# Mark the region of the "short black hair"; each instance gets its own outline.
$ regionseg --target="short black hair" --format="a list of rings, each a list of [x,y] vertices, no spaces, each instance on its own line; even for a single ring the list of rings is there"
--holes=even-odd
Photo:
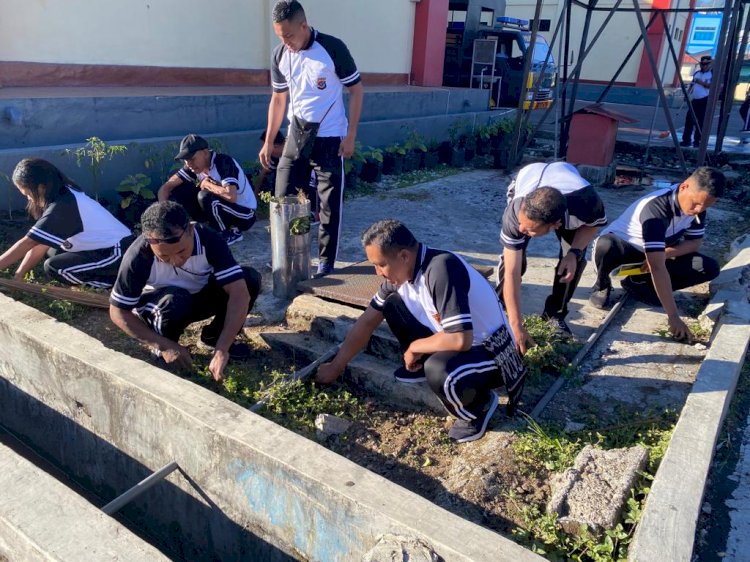
[[[279,0],[275,5],[272,12],[272,19],[273,23],[280,23],[284,21],[294,21],[307,19],[306,18],[304,10],[301,4],[296,0]]]
[[[535,190],[525,197],[521,208],[528,219],[535,222],[540,222],[546,225],[553,224],[564,219],[567,208],[567,203],[562,193],[553,187],[544,186]]]
[[[281,145],[285,143],[285,137],[281,131],[277,131],[276,135],[274,139],[274,145]],[[267,131],[263,130],[259,137],[260,142],[265,142]]]
[[[366,247],[374,245],[380,248],[384,254],[392,254],[397,252],[402,249],[415,249],[418,243],[416,239],[409,229],[400,221],[392,219],[387,219],[376,222],[364,231],[361,238],[362,246]]]
[[[690,177],[695,180],[695,184],[698,189],[707,193],[714,198],[719,198],[723,196],[726,183],[726,179],[723,173],[719,170],[715,168],[706,166],[702,166],[694,170]]]
[[[165,201],[152,204],[145,210],[141,218],[141,224],[142,232],[149,235],[154,238],[169,238],[181,234],[188,226],[190,222],[188,214],[184,207],[173,201]]]

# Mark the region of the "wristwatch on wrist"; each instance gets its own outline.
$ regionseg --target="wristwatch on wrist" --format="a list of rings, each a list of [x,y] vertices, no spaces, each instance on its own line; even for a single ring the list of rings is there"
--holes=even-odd
[[[579,249],[574,248],[570,248],[568,251],[569,255],[571,253],[575,255],[577,261],[579,261],[583,258],[584,254],[584,251]]]

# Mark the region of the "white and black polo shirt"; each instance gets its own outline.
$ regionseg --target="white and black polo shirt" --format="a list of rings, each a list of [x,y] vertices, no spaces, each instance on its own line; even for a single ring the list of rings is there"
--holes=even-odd
[[[343,137],[347,135],[348,124],[342,94],[344,86],[350,87],[360,82],[360,74],[346,45],[339,39],[311,29],[310,43],[298,52],[292,52],[282,43],[273,50],[271,65],[271,76],[273,91],[279,93],[289,91],[289,104],[287,117],[291,121],[293,114],[308,122],[321,123],[317,137]]]
[[[696,216],[685,215],[680,208],[677,198],[679,183],[670,188],[660,189],[637,200],[619,217],[610,225],[602,231],[601,235],[612,234],[627,242],[642,252],[658,252],[678,244],[681,239],[690,240],[703,238],[707,216],[705,211]]]
[[[219,182],[223,186],[234,185],[237,189],[237,197],[236,204],[249,209],[257,209],[257,202],[253,188],[241,167],[234,158],[228,155],[218,153],[211,151],[211,159],[209,173],[204,173],[196,174],[186,165],[176,173],[183,179],[192,182],[201,181],[207,177]]]
[[[504,248],[515,250],[525,249],[531,237],[521,233],[518,215],[526,196],[541,187],[552,187],[561,192],[566,200],[567,208],[561,229],[572,231],[584,226],[602,226],[608,223],[603,203],[593,187],[578,172],[574,166],[566,162],[547,163],[536,163],[528,165],[521,169],[508,188],[508,203],[503,215],[500,240]]]
[[[166,263],[157,258],[143,235],[139,236],[130,247],[123,257],[118,276],[110,295],[110,303],[119,308],[130,309],[135,308],[143,293],[166,287],[179,287],[195,294],[205,287],[212,276],[220,287],[244,278],[243,271],[233,257],[227,245],[216,232],[201,224],[194,223],[194,245],[191,257],[180,268]]]
[[[28,237],[36,242],[65,251],[76,252],[112,248],[124,238],[130,235],[131,231],[96,201],[82,192],[68,186],[58,199],[47,206],[42,215],[27,233]]]
[[[693,73],[692,92],[692,99],[697,100],[707,98],[709,94],[709,89],[695,82],[696,79],[706,82],[710,84],[712,80],[712,70],[705,71],[698,70]]]
[[[398,287],[385,280],[369,305],[382,313],[387,297],[395,292],[399,294],[408,309],[418,321],[435,333],[440,332],[453,333],[473,330],[473,346],[479,345],[502,325],[507,325],[507,321],[496,294],[485,278],[459,256],[448,251],[433,249],[420,243],[417,252],[417,259],[412,279]]]

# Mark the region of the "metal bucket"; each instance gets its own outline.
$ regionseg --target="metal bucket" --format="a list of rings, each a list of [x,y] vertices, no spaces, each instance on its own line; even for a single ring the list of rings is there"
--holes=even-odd
[[[296,197],[286,197],[281,200],[274,198],[270,204],[270,215],[272,258],[273,295],[278,298],[288,298],[294,296],[297,283],[310,278],[310,256],[311,234],[308,227],[307,233],[293,234],[290,230],[290,226],[294,223],[294,219],[301,218],[309,219],[310,213],[310,202]]]

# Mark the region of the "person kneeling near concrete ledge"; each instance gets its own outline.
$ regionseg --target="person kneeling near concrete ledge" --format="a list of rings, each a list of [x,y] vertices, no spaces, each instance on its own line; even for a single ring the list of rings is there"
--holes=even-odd
[[[218,234],[205,226],[191,222],[185,209],[173,201],[154,203],[144,213],[141,220],[142,232],[125,254],[110,299],[110,318],[121,330],[157,351],[166,362],[187,370],[192,369],[192,359],[188,350],[178,344],[179,337],[190,323],[214,317],[212,322],[202,328],[200,343],[215,349],[208,369],[216,381],[223,380],[223,372],[230,358],[241,359],[250,355],[247,345],[233,341],[240,332],[260,290],[261,278],[260,273],[249,267],[239,267],[227,245]]]
[[[221,154],[210,150],[208,143],[202,136],[188,133],[181,141],[179,151],[174,160],[184,162],[184,166],[158,189],[158,201],[173,200],[183,205],[195,221],[207,223],[220,233],[225,242],[230,245],[243,240],[242,232],[247,230],[255,223],[257,203],[253,187],[241,167],[234,158],[226,154]]]
[[[565,319],[568,313],[568,306],[585,268],[587,247],[598,231],[607,221],[603,202],[588,181],[582,178],[574,166],[565,162],[530,164],[521,169],[515,179],[508,187],[508,202],[503,214],[500,239],[503,249],[498,266],[497,291],[506,308],[511,327],[522,355],[535,343],[524,327],[521,311],[521,281],[527,265],[526,250],[531,238],[543,236],[553,230],[560,244],[551,293],[545,301],[542,317],[552,322],[562,331],[572,335]]]
[[[450,438],[460,443],[482,438],[499,400],[492,389],[505,385],[509,395],[508,415],[512,415],[522,392],[526,372],[499,302],[489,282],[455,253],[430,248],[417,241],[405,225],[395,220],[382,220],[369,227],[361,237],[368,258],[384,281],[368,307],[352,327],[335,358],[319,368],[315,381],[330,384],[339,377],[353,357],[362,350],[384,317],[403,350],[404,365],[394,372],[397,381],[406,383],[427,382],[451,415],[457,418],[449,432]]]
[[[668,315],[669,329],[677,339],[690,338],[690,331],[681,319],[672,292],[713,280],[721,272],[717,261],[698,252],[705,231],[706,212],[723,194],[726,180],[721,171],[708,167],[701,167],[680,184],[653,192],[637,200],[601,234],[594,244],[593,258],[597,271],[597,279],[589,300],[594,307],[603,308],[607,306],[611,290],[610,274],[616,267],[626,264],[640,265],[642,273],[625,277],[622,282],[622,287],[639,300],[652,305],[662,305]]]

